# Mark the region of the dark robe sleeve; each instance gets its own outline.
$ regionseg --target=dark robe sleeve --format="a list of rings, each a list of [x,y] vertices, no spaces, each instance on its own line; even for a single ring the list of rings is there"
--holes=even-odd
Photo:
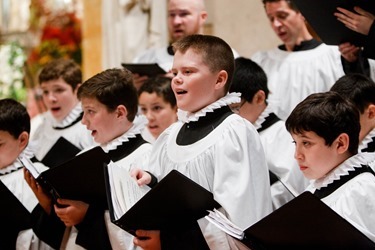
[[[344,74],[359,73],[365,75],[369,77],[370,77],[370,67],[369,62],[367,57],[365,56],[363,51],[360,51],[358,56],[358,60],[352,63],[347,61],[341,56],[341,60],[344,72],[346,73]]]
[[[40,239],[55,249],[59,249],[63,238],[64,234],[66,228],[64,224],[58,217],[55,213],[53,208],[51,211],[51,214],[49,215],[45,212],[43,208],[38,204],[33,210],[31,214],[32,226],[34,232],[38,237]]]
[[[369,33],[367,37],[366,43],[364,47],[364,55],[368,58],[375,59],[375,21],[374,21],[370,29]]]
[[[111,246],[108,234],[106,227],[104,216],[104,211],[103,207],[94,205],[95,204],[90,204],[84,219],[80,224],[76,225],[78,232],[76,242],[76,244],[81,246],[87,249],[98,249],[103,250],[108,249],[112,249]]]
[[[177,249],[182,250],[189,250],[193,249],[198,250],[210,250],[197,222],[196,222],[190,227],[186,228],[183,230],[179,229],[173,230],[163,230],[160,232],[161,250],[173,250]]]

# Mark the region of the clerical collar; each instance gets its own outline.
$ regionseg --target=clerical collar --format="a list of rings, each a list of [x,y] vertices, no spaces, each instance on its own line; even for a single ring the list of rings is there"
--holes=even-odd
[[[53,118],[52,121],[52,125],[54,129],[60,130],[65,129],[72,126],[77,123],[80,122],[83,116],[83,112],[80,101],[70,112],[62,121],[58,121]]]
[[[295,45],[293,49],[293,52],[300,51],[304,51],[313,49],[317,47],[323,43],[315,39],[310,39],[312,40],[302,41],[300,45]],[[283,44],[278,47],[280,50],[287,51],[286,46]]]

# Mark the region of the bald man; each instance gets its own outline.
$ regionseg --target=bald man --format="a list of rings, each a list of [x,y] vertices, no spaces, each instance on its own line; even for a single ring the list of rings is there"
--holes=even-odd
[[[167,20],[168,24],[168,30],[171,44],[176,41],[188,35],[195,34],[203,34],[203,26],[207,18],[207,13],[205,9],[204,0],[169,0],[168,5],[168,16]],[[167,72],[171,69],[173,61],[173,51],[171,45],[165,47],[148,49],[136,57],[133,61],[133,63],[156,63]],[[134,74],[134,82],[137,88],[139,88],[147,78],[147,76],[141,76]]]

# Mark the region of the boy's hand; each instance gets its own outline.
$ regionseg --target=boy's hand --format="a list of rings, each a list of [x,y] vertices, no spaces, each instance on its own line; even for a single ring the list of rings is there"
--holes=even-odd
[[[158,230],[137,230],[136,232],[136,236],[133,241],[134,245],[138,246],[145,250],[161,250],[160,235],[160,231]]]
[[[138,74],[133,74],[133,83],[137,90],[137,92],[140,88],[148,78],[148,76],[142,76]]]
[[[151,180],[152,179],[150,174],[143,170],[136,168],[135,168],[130,171],[130,176],[136,180],[139,186],[147,185],[150,184]]]
[[[52,205],[52,197],[47,193],[43,190],[43,189],[37,182],[31,174],[26,168],[23,168],[24,174],[24,178],[32,190],[39,202],[39,203],[48,215],[49,214],[51,213]]]
[[[74,200],[62,199],[59,198],[57,201],[59,204],[65,206],[63,207],[58,207],[56,204],[54,207],[56,215],[58,216],[63,223],[67,226],[73,226],[78,224],[82,222],[87,212],[89,205],[89,204],[79,201]]]

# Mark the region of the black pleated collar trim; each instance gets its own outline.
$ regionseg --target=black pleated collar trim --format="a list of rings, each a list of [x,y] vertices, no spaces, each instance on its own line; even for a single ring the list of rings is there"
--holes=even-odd
[[[204,117],[200,117],[198,121],[192,121],[183,125],[180,130],[177,136],[176,141],[177,145],[189,145],[194,143],[202,139],[215,129],[219,125],[230,115],[233,113],[228,106],[223,106],[222,108],[216,109],[212,112],[208,112]]]
[[[124,141],[121,145],[117,146],[117,148],[109,151],[108,153],[111,160],[115,162],[120,160],[126,157],[136,150],[139,147],[145,143],[147,143],[142,137],[140,134],[137,134],[135,138],[129,138],[129,140],[128,141]]]
[[[81,112],[81,114],[75,119],[77,120],[75,120],[70,124],[66,126],[62,127],[53,127],[54,129],[59,130],[63,130],[72,126],[81,121],[83,117],[83,112]]]
[[[349,172],[349,175],[341,176],[340,179],[334,181],[326,186],[316,190],[314,193],[318,198],[322,199],[330,195],[331,194],[347,182],[354,178],[355,177],[363,173],[367,173],[369,172],[375,175],[374,171],[367,165],[361,165],[362,167],[355,168],[355,170]]]

